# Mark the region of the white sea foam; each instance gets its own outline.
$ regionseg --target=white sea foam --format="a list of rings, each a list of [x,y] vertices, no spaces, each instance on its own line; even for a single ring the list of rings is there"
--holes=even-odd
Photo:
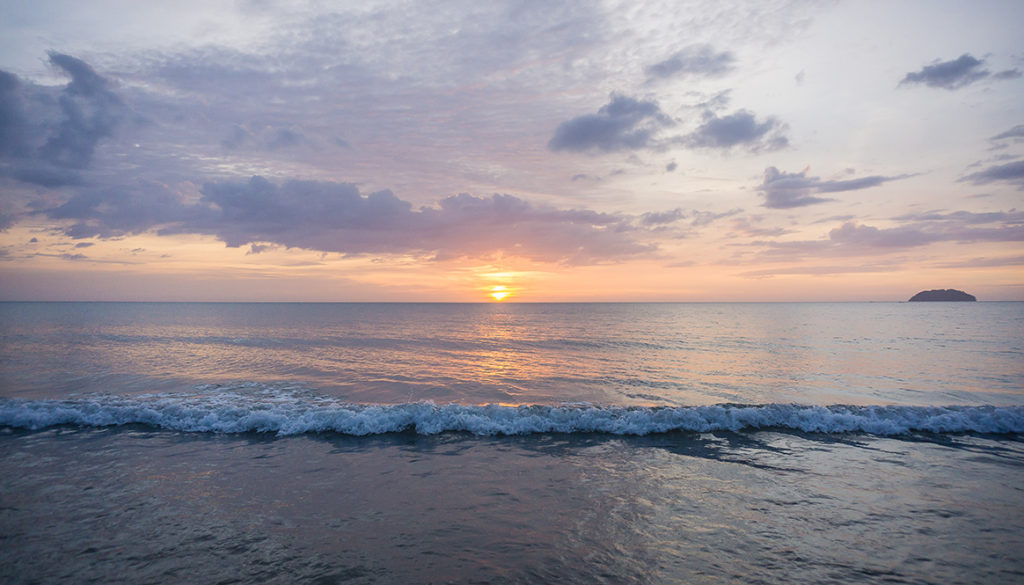
[[[1000,434],[1024,433],[1024,406],[812,406],[788,404],[695,406],[691,407],[626,407],[579,404],[522,406],[437,404],[426,402],[395,404],[352,404],[300,391],[255,389],[251,391],[202,389],[194,395],[160,394],[132,397],[99,395],[63,400],[0,399],[0,426],[35,429],[60,425],[99,426],[138,424],[178,431],[228,433],[258,432],[285,435],[325,432],[359,436],[408,431],[424,434],[466,432],[481,435],[521,435],[535,433],[605,433],[634,436],[673,431],[735,431],[771,428],[820,433],[860,432],[878,435],[896,435],[914,432],[949,433],[974,432]]]

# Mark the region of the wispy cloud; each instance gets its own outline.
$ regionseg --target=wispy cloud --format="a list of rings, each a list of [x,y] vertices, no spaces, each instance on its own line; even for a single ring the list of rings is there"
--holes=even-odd
[[[645,71],[649,81],[670,78],[681,78],[689,76],[710,77],[720,76],[732,70],[736,60],[734,54],[729,51],[716,51],[713,46],[706,44],[701,45],[692,45],[676,52],[666,59],[647,67]]]
[[[750,278],[764,278],[779,275],[794,275],[827,276],[850,274],[873,273],[893,272],[901,270],[902,266],[895,264],[871,264],[861,265],[845,264],[841,265],[784,266],[741,272],[739,276]]]

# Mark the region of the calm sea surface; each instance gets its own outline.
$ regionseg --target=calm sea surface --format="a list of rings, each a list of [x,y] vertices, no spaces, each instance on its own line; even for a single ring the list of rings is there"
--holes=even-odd
[[[0,303],[0,583],[1010,583],[1024,579],[1024,303],[570,304],[312,304]]]

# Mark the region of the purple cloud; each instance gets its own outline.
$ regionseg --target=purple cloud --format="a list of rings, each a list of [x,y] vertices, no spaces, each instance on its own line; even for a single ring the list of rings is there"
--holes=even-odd
[[[901,179],[906,176],[871,176],[845,180],[825,180],[807,175],[808,168],[796,174],[780,171],[775,167],[769,167],[765,170],[763,183],[756,188],[765,198],[764,206],[769,208],[786,209],[834,201],[834,199],[819,197],[816,194],[841,192],[868,188],[880,185],[889,181]]]
[[[0,154],[0,173],[22,182],[50,188],[83,184],[81,171],[91,166],[95,151],[100,141],[111,136],[127,110],[119,96],[113,92],[108,81],[79,59],[62,53],[49,52],[49,61],[58,70],[70,77],[70,82],[57,93],[51,88],[22,83],[16,76],[0,70]]]
[[[994,141],[1012,138],[1024,138],[1024,124],[1014,126],[1014,127],[1004,132],[992,137],[993,138],[989,139]]]
[[[660,111],[660,107],[654,102],[637,100],[626,96],[613,94],[609,103],[601,107],[596,114],[583,115],[560,124],[548,144],[548,148],[554,151],[594,151],[609,152],[647,148],[654,145],[655,135],[662,129],[674,123]]]
[[[1024,188],[1024,160],[1021,160],[999,165],[993,165],[981,171],[976,172],[959,179],[960,182],[969,182],[975,185],[982,185],[997,182],[1004,182],[1016,185],[1021,188]]]
[[[764,248],[763,252],[757,256],[758,260],[786,260],[795,261],[809,258],[841,256],[841,257],[886,254],[939,242],[973,243],[978,242],[1024,242],[1024,225],[1017,212],[1008,212],[1000,217],[993,216],[988,222],[956,212],[936,220],[924,219],[888,228],[881,228],[852,221],[848,221],[829,231],[827,239],[779,242],[775,241],[763,241],[750,244]]]
[[[415,207],[386,190],[362,195],[354,184],[290,180],[277,185],[259,176],[246,181],[209,182],[203,185],[199,202],[191,203],[160,185],[141,183],[131,188],[94,190],[77,193],[62,204],[39,212],[52,219],[70,222],[63,232],[73,238],[107,238],[153,230],[161,234],[196,233],[213,235],[232,247],[250,246],[250,252],[257,253],[273,245],[347,254],[406,254],[431,255],[436,258],[483,257],[499,251],[539,260],[575,264],[598,263],[654,251],[657,247],[643,240],[649,229],[635,217],[576,209],[565,210],[535,205],[512,195],[481,197],[463,194],[443,198],[435,207]]]
[[[696,148],[714,148],[727,150],[736,147],[741,147],[753,152],[777,150],[789,146],[788,138],[784,135],[785,125],[772,116],[759,122],[754,114],[746,110],[739,110],[731,114],[720,117],[709,111],[705,112],[703,122],[694,132],[685,137],[684,141],[688,146]]]
[[[56,165],[63,167],[80,169],[89,166],[98,141],[113,134],[114,128],[123,116],[124,107],[119,97],[109,89],[108,82],[83,61],[65,54],[50,52],[50,62],[72,78],[58,99],[62,117],[54,132],[47,140],[40,152],[42,157]]]
[[[730,51],[718,52],[710,45],[693,45],[680,50],[668,58],[645,69],[650,81],[657,79],[692,76],[712,77],[722,75],[732,70],[735,62],[735,57]]]
[[[991,72],[984,68],[984,59],[978,59],[966,53],[956,59],[932,64],[923,67],[920,71],[908,73],[900,82],[900,86],[907,84],[922,84],[930,87],[954,90],[964,87],[987,77],[992,76]],[[1015,69],[998,72],[993,77],[997,79],[1009,79],[1020,77],[1021,73]]]

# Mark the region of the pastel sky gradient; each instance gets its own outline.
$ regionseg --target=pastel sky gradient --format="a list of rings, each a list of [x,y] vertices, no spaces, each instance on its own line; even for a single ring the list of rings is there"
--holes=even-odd
[[[735,301],[904,300],[921,289],[958,287],[986,300],[1024,300],[1024,1],[690,1],[686,2],[413,1],[345,2],[274,0],[148,2],[0,1],[0,300],[486,301],[494,287],[518,301]]]

